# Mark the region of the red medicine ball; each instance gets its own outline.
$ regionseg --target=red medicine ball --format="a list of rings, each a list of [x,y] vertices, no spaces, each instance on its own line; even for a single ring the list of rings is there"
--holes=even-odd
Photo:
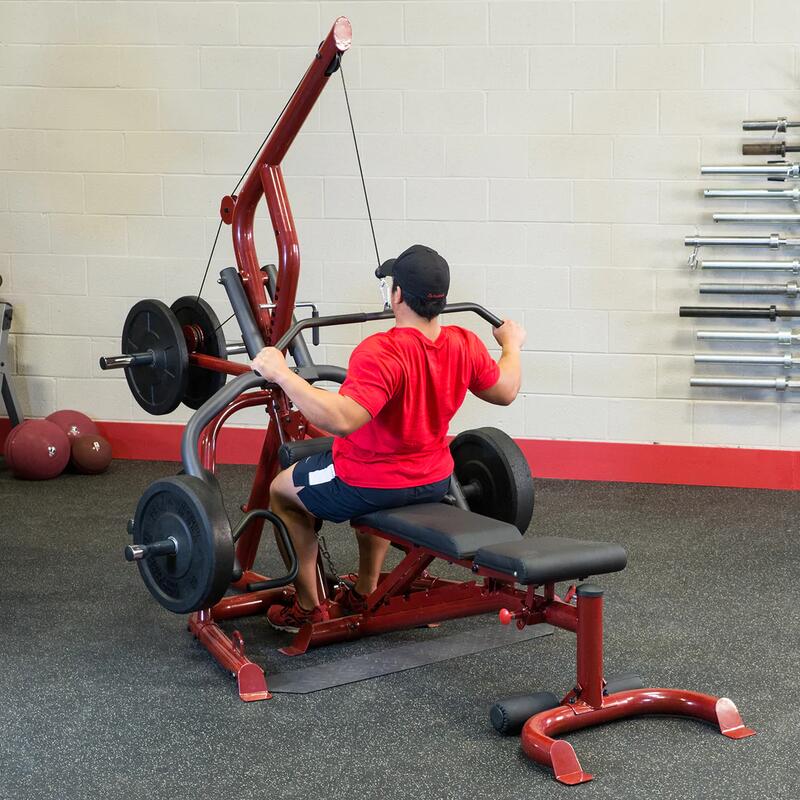
[[[68,437],[59,426],[47,420],[28,420],[12,429],[5,443],[5,453],[6,463],[16,477],[31,480],[41,480],[56,477],[65,469],[70,457],[70,443]]]
[[[49,415],[46,419],[59,426],[70,439],[83,435],[90,434],[99,434],[99,430],[93,421],[86,415],[78,411],[68,409],[57,411]]]
[[[90,434],[76,437],[72,440],[71,459],[71,466],[78,472],[86,474],[99,474],[107,469],[112,459],[112,450],[109,442],[101,436]]]

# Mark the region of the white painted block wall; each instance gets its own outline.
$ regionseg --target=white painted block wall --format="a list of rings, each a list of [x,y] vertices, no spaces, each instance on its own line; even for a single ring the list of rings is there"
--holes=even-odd
[[[677,306],[696,301],[697,276],[687,270],[683,235],[710,228],[710,206],[698,200],[700,161],[738,161],[743,117],[799,115],[797,31],[800,27],[800,4],[794,0],[551,0],[528,2],[29,2],[0,2],[0,293],[15,305],[14,358],[26,414],[40,415],[71,405],[108,420],[152,420],[132,402],[122,375],[98,371],[97,357],[115,351],[127,308],[139,297],[173,298],[197,291],[216,226],[220,196],[229,192],[337,14],[349,15],[355,42],[344,63],[383,258],[417,241],[432,244],[450,260],[453,274],[452,300],[473,299],[521,321],[528,327],[523,395],[510,409],[467,403],[455,427],[495,423],[516,436],[795,447],[800,441],[800,410],[792,395],[689,389],[695,325],[677,318]],[[378,308],[374,263],[339,79],[335,75],[284,165],[304,253],[300,299],[317,301],[325,313]],[[352,347],[374,326],[325,331],[319,360],[345,364]],[[256,230],[263,262],[275,259],[265,211]],[[233,262],[227,227],[212,266],[212,275]],[[203,294],[227,317],[225,296],[212,279]],[[262,413],[244,412],[242,422],[261,424]]]

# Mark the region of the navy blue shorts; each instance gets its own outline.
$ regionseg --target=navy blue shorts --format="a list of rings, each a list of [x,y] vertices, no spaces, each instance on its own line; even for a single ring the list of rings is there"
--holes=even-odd
[[[332,450],[310,456],[296,463],[293,472],[293,482],[296,487],[302,487],[297,495],[308,511],[318,518],[334,522],[343,522],[377,510],[421,503],[441,502],[449,487],[449,478],[434,483],[416,487],[393,489],[352,487],[335,475]]]

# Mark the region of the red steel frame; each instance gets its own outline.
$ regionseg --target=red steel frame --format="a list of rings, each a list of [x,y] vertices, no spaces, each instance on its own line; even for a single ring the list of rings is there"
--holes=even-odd
[[[578,589],[576,606],[554,597],[552,585],[545,586],[543,595],[535,595],[531,607],[520,612],[501,612],[501,621],[506,624],[516,617],[518,628],[533,622],[544,622],[576,632],[577,655],[576,684],[557,707],[534,715],[524,725],[521,736],[522,749],[528,757],[553,770],[554,776],[561,783],[572,785],[591,781],[593,776],[583,770],[571,745],[566,741],[555,739],[556,735],[623,718],[651,714],[676,715],[696,718],[717,726],[722,734],[733,739],[751,737],[755,732],[745,726],[732,700],[680,689],[651,688],[623,691],[608,695],[604,694],[603,655],[603,596],[597,588],[584,585]]]
[[[239,194],[223,197],[220,208],[221,217],[232,229],[233,246],[239,272],[252,314],[266,345],[276,342],[292,324],[300,266],[300,251],[293,217],[280,165],[342,55],[350,47],[352,32],[349,20],[339,17],[319,47],[310,65],[275,126],[274,130],[255,159]],[[269,423],[249,498],[242,508],[244,512],[269,506],[269,486],[279,468],[277,453],[280,443],[323,435],[291,407],[282,392],[275,390],[244,395],[230,404],[204,431],[200,447],[203,466],[213,471],[215,467],[217,438],[227,418],[243,408],[265,405],[269,417]],[[189,629],[223,667],[237,677],[240,697],[248,701],[270,698],[263,670],[245,656],[243,639],[236,631],[230,638],[214,620],[257,613],[285,595],[290,590],[276,589],[225,598],[217,607],[196,612],[189,617]],[[254,242],[254,223],[256,208],[264,196],[276,238],[278,251],[277,279],[273,298],[267,295],[267,279],[261,269]],[[252,570],[263,529],[263,519],[255,518],[238,539],[236,554],[244,573],[234,587],[239,588],[266,578]],[[196,345],[190,348],[189,364],[233,375],[249,372],[251,367],[199,353]],[[187,343],[192,344],[192,332],[186,331]]]
[[[653,713],[692,716],[717,725],[723,734],[734,739],[752,735],[731,700],[677,689],[642,689],[604,695],[602,593],[581,587],[573,605],[574,589],[562,601],[550,582],[537,594],[537,587],[517,588],[510,577],[409,543],[384,531],[362,527],[362,531],[388,539],[406,551],[401,563],[382,577],[361,613],[337,616],[334,603],[331,620],[303,627],[283,653],[296,656],[311,647],[498,610],[503,623],[516,619],[518,627],[542,622],[577,633],[577,682],[558,707],[532,716],[524,725],[521,739],[524,752],[532,759],[551,768],[559,782],[575,785],[593,778],[581,768],[571,744],[553,737],[559,734],[624,717]],[[342,16],[336,20],[247,177],[240,195],[222,198],[221,216],[232,228],[234,252],[249,303],[266,345],[278,340],[291,324],[300,266],[299,246],[280,164],[322,90],[337,59],[351,46],[351,23]],[[188,628],[224,669],[236,676],[241,700],[253,701],[271,698],[263,669],[247,658],[242,637],[237,630],[229,637],[217,622],[265,612],[270,605],[290,595],[291,589],[279,588],[225,597],[214,607],[190,615]],[[323,435],[294,410],[280,391],[262,391],[238,397],[205,429],[200,446],[204,468],[215,470],[217,437],[228,418],[243,408],[265,406],[270,419],[250,495],[242,511],[269,507],[269,486],[279,468],[277,452],[281,442]],[[278,243],[278,275],[271,314],[267,306],[266,282],[257,257],[253,236],[254,211],[264,195]],[[264,523],[257,517],[237,542],[237,557],[244,571],[236,589],[266,578],[252,570]],[[426,569],[438,557],[471,570],[475,578],[461,582],[432,577]],[[248,367],[192,351],[189,363],[231,375],[250,371]],[[320,591],[326,590],[320,577]]]

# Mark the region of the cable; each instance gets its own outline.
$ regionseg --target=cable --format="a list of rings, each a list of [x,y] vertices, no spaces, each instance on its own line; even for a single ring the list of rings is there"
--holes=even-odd
[[[344,71],[340,63],[339,68],[347,109],[355,150],[368,216],[370,226],[371,230],[378,267],[381,265],[377,242],[369,201],[367,189],[365,182],[355,129],[344,75]]]

